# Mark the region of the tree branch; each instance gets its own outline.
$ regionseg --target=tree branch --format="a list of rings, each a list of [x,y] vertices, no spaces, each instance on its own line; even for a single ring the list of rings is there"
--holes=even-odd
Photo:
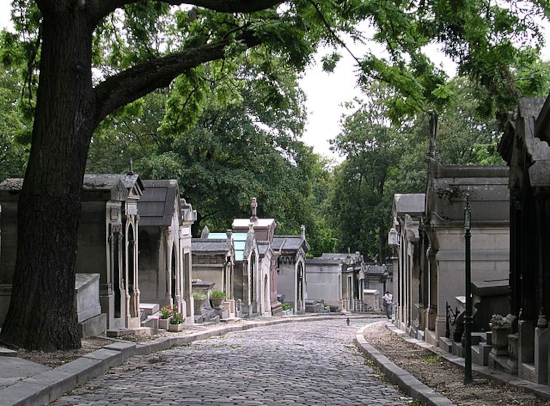
[[[232,42],[228,39],[184,50],[180,53],[174,54],[148,61],[119,73],[98,84],[94,90],[96,103],[96,122],[98,123],[113,111],[146,95],[156,89],[166,87],[179,75],[206,62],[224,58],[225,54],[225,47]],[[261,40],[257,38],[250,32],[246,32],[235,40],[243,42],[249,48],[260,44]]]
[[[329,33],[337,43],[339,43],[357,63],[360,67],[361,65],[360,60],[356,57],[354,53],[350,50],[346,43],[341,39],[333,29],[331,25],[327,20],[325,16],[322,12],[319,6],[316,2],[312,0],[307,1],[313,6],[317,13],[320,17],[323,24]]]
[[[280,0],[155,0],[174,6],[187,4],[201,7],[224,13],[249,13],[264,10],[275,6],[283,2]],[[142,0],[90,0],[91,6],[95,19],[98,20],[118,9],[123,7],[128,4],[132,4]]]

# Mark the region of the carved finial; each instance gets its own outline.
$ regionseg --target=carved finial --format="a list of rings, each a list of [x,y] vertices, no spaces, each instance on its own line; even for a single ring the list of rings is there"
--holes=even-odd
[[[133,160],[134,159],[130,158],[129,165],[129,171],[128,175],[132,175],[134,174],[133,165]]]
[[[300,229],[301,231],[301,236],[304,241],[306,238],[306,229],[305,225],[301,225]]]
[[[229,243],[231,243],[232,239],[232,231],[233,230],[229,229],[226,231],[227,241]]]
[[[201,238],[208,238],[209,232],[209,228],[206,226],[205,226],[202,231],[201,234]]]
[[[257,205],[256,197],[253,197],[251,200],[251,207],[252,215],[250,219],[252,222],[256,222],[257,220],[257,209],[258,203]]]

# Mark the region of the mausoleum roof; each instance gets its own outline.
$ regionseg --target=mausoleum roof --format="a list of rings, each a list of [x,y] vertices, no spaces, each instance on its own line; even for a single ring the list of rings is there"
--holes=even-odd
[[[176,180],[144,180],[143,183],[145,188],[138,204],[138,210],[140,217],[140,226],[170,226],[176,209],[179,205],[179,195],[178,184]]]
[[[412,193],[410,194],[394,194],[394,207],[397,215],[405,214],[414,215],[420,215],[424,213],[425,209],[425,193]]]
[[[192,251],[197,253],[202,252],[221,252],[225,253],[230,250],[230,246],[225,238],[223,239],[196,238],[192,238],[191,241],[192,247]]]
[[[233,243],[235,254],[235,261],[243,261],[244,259],[248,234],[246,233],[232,233],[231,236]],[[223,233],[209,233],[207,238],[210,239],[223,239],[223,238],[227,239],[227,234]]]
[[[111,190],[120,180],[126,189],[132,189],[137,183],[143,190],[143,184],[138,174],[86,174],[84,177],[83,190]]]
[[[275,251],[297,251],[302,247],[306,253],[309,248],[306,240],[300,235],[293,235],[279,236],[275,235],[272,241],[272,249]]]
[[[270,243],[267,241],[259,241],[257,242],[259,254],[261,257],[265,255],[270,248]]]
[[[86,192],[109,192],[119,200],[124,200],[130,195],[139,198],[144,188],[142,181],[138,174],[85,174],[83,184],[83,190]],[[0,191],[21,191],[23,184],[23,178],[11,178],[3,181],[0,185]]]

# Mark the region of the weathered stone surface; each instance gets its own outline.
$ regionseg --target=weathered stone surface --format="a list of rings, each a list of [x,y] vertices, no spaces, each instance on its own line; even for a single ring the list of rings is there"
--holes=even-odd
[[[178,347],[144,356],[132,358],[122,366],[111,370],[109,374],[99,377],[58,400],[55,405],[93,405],[108,401],[112,404],[121,402],[137,404],[154,404],[217,405],[226,404],[253,405],[326,405],[340,406],[358,404],[405,405],[411,401],[392,385],[382,380],[355,349],[352,342],[358,325],[347,326],[344,318],[331,320],[278,324],[225,335],[195,342],[191,345]]]

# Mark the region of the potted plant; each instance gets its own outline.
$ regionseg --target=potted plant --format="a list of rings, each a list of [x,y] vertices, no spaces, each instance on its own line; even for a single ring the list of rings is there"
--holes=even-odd
[[[171,306],[165,306],[160,309],[159,328],[162,329],[168,330],[170,321],[173,314],[173,310]]]
[[[293,314],[293,307],[291,304],[287,303],[282,303],[282,306],[283,316],[289,316]]]
[[[171,317],[169,327],[169,331],[173,332],[177,332],[182,330],[183,328],[183,318],[180,312],[175,308]]]
[[[211,302],[213,307],[217,309],[219,309],[224,301],[226,296],[225,292],[218,290],[213,290],[211,294]]]
[[[202,304],[207,298],[207,297],[204,293],[198,292],[193,292],[194,306],[194,313],[198,315],[201,314],[201,310]]]

